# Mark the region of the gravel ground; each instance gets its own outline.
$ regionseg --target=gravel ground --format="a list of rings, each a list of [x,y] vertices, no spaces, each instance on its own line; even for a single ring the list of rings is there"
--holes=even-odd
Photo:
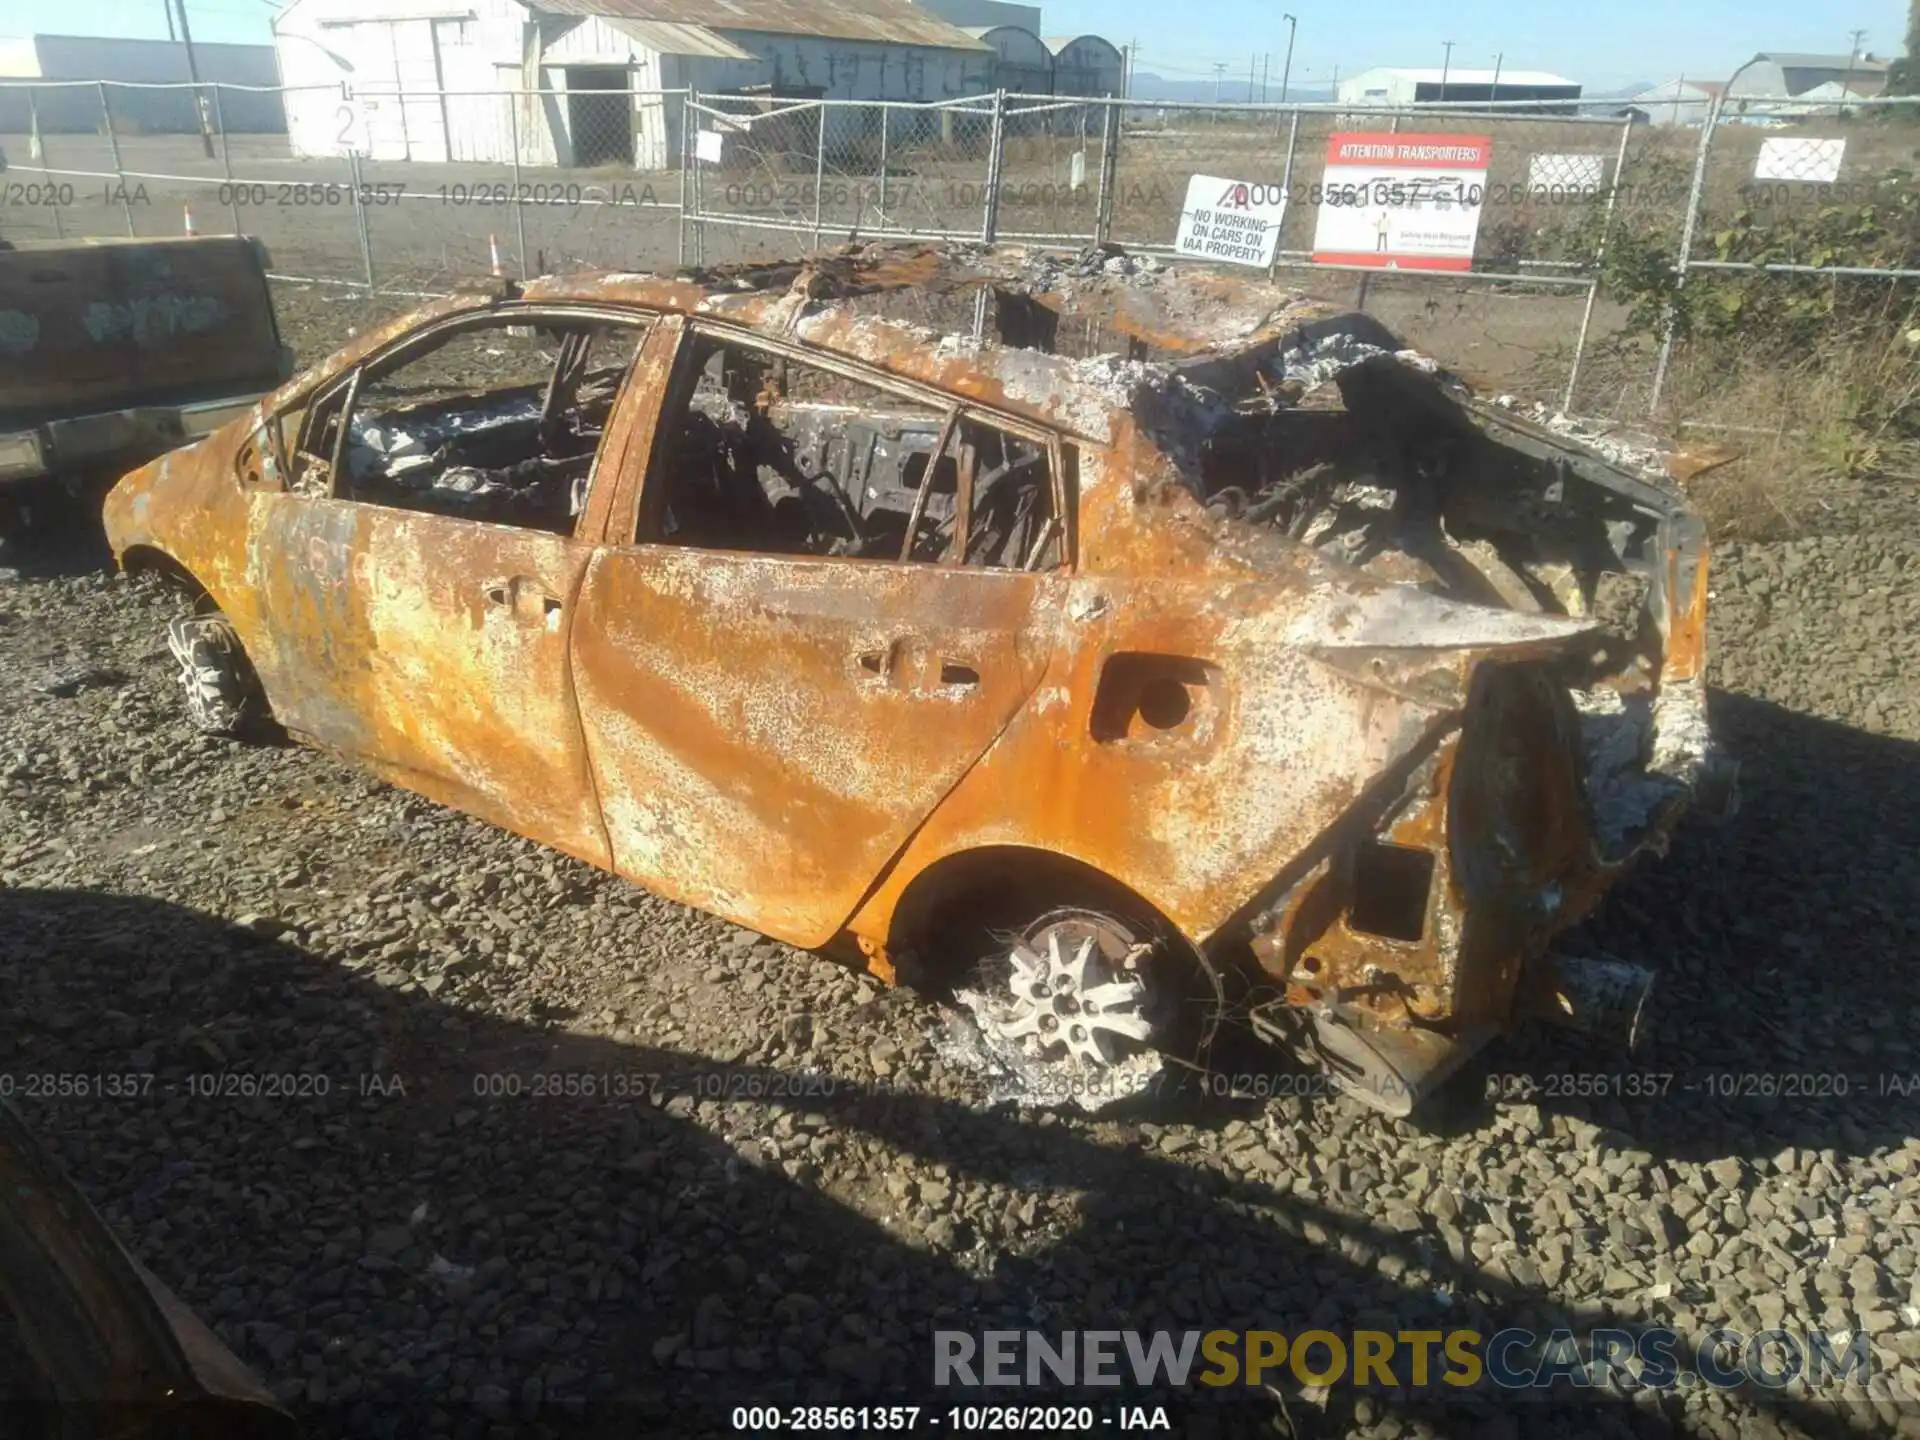
[[[717,1433],[741,1400],[899,1402],[924,1396],[935,1328],[1385,1328],[1622,1323],[1866,1331],[1882,1370],[1849,1406],[1691,1390],[1588,1411],[1285,1388],[1254,1400],[1183,1399],[1187,1433],[1427,1435],[1920,1432],[1920,971],[1920,506],[1883,495],[1870,524],[1716,554],[1715,719],[1744,765],[1742,810],[1722,827],[1694,826],[1618,891],[1581,940],[1663,971],[1647,1045],[1632,1062],[1539,1033],[1499,1045],[1420,1130],[1317,1095],[1253,1102],[1179,1093],[1119,1119],[1014,1113],[939,1054],[937,1009],[387,787],[322,754],[193,739],[181,723],[160,630],[173,605],[163,591],[85,568],[0,581],[0,1063],[22,1108],[129,1245],[285,1397],[316,1435]],[[64,1098],[31,1090],[33,1076],[131,1072],[156,1078],[135,1098]],[[620,1093],[537,1096],[543,1077],[570,1074]],[[1582,1095],[1593,1073],[1658,1094]],[[1748,1095],[1744,1075],[1807,1093]],[[228,1093],[234,1073],[274,1093]],[[345,312],[312,302],[316,326]]]

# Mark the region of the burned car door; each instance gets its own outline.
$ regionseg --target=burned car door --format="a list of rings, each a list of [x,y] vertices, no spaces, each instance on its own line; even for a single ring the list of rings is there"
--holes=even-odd
[[[1065,484],[1055,437],[838,359],[712,324],[693,325],[674,366],[644,482],[629,508],[632,543],[604,548],[586,573],[574,635],[574,683],[617,870],[666,894],[803,945],[828,940],[921,822],[989,747],[1031,695],[1045,669],[1066,581]]]
[[[339,377],[307,406],[289,464],[290,487],[253,531],[251,562],[267,595],[270,691],[276,715],[290,730],[368,761],[385,775],[442,801],[604,866],[609,858],[567,680],[569,614],[592,544],[576,532],[606,436],[617,433],[618,399],[648,322],[628,312],[499,307],[423,326]]]

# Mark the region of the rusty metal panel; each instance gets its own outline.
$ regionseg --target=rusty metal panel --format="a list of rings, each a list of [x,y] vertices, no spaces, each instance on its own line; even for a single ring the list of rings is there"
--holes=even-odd
[[[1035,574],[752,555],[642,545],[601,551],[583,585],[573,678],[619,871],[665,893],[802,945],[831,939],[888,861],[1026,702],[1040,676],[1064,583]]]
[[[443,801],[604,867],[610,860],[567,679],[567,655],[574,600],[591,547],[542,532],[334,500],[274,496],[252,545],[250,587],[267,597],[263,648],[255,659],[282,724],[318,742],[388,768]]]

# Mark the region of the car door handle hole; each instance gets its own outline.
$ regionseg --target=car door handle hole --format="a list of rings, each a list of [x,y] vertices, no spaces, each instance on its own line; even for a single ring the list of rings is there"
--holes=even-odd
[[[940,683],[944,686],[955,686],[970,687],[977,686],[980,680],[979,672],[969,665],[952,661],[947,661],[942,664],[940,672]]]

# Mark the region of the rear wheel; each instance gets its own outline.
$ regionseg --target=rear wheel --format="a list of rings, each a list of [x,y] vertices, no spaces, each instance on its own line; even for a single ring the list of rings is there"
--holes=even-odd
[[[1147,927],[1104,909],[1069,907],[1047,911],[1014,932],[999,932],[994,949],[973,967],[969,984],[956,989],[954,998],[972,1015],[985,1055],[1014,1096],[1029,1103],[1074,1104],[1091,1111],[1146,1093],[1156,1086],[1167,1062],[1162,1048],[1182,1049],[1179,1020],[1180,969],[1171,945]]]
[[[168,627],[168,646],[177,666],[189,721],[200,733],[228,737],[241,737],[265,720],[267,712],[264,695],[236,632],[225,616],[215,612],[176,619]]]

